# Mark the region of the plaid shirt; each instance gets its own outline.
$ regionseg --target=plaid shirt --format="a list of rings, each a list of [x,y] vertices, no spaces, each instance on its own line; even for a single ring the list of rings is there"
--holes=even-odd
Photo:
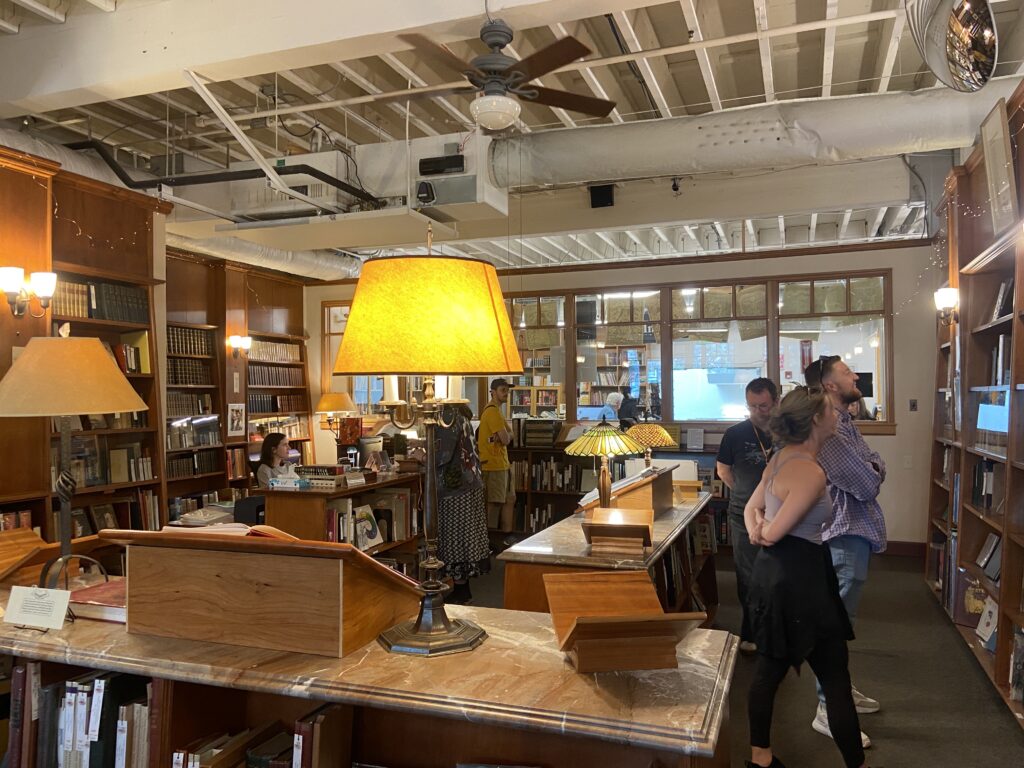
[[[871,451],[846,410],[837,408],[837,425],[835,434],[824,443],[818,455],[818,460],[825,472],[833,507],[833,521],[823,532],[823,540],[827,541],[843,535],[858,535],[870,541],[873,553],[885,551],[887,542],[885,521],[881,508],[876,499],[885,475],[885,464],[877,452]]]

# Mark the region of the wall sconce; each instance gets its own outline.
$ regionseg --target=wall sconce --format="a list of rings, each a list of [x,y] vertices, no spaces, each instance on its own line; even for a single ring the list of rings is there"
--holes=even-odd
[[[944,287],[935,291],[934,296],[934,300],[936,308],[939,313],[941,322],[944,326],[948,326],[955,322],[959,321],[958,311],[957,310],[959,297],[957,288],[949,287]]]
[[[231,335],[228,340],[228,344],[232,351],[232,356],[237,359],[242,351],[248,352],[252,344],[252,338],[248,336]]]
[[[38,315],[32,314],[31,317],[43,317],[55,292],[57,280],[56,272],[33,272],[27,282],[25,278],[24,269],[19,267],[1,267],[0,272],[0,290],[5,294],[13,316],[22,317],[26,312],[32,297],[36,298],[44,312]]]

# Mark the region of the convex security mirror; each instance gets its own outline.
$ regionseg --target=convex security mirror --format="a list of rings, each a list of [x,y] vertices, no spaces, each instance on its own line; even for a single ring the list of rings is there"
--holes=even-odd
[[[906,0],[906,11],[911,34],[926,64],[939,81],[949,87],[962,92],[979,91],[993,75],[997,60],[997,32],[993,15],[988,0]]]

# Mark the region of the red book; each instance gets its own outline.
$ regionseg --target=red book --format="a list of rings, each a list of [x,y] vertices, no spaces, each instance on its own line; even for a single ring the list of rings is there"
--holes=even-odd
[[[70,599],[70,607],[77,617],[122,623],[126,623],[126,582],[123,577],[72,591]]]

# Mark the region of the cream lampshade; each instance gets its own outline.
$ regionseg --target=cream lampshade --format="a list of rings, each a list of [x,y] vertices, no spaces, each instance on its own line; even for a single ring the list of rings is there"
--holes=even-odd
[[[55,586],[71,557],[71,499],[75,491],[75,481],[67,470],[70,463],[70,416],[77,415],[143,411],[149,408],[125,377],[100,341],[95,338],[36,337],[31,339],[0,382],[0,417],[60,417],[61,472],[57,485],[57,493],[62,505],[59,520],[61,557],[43,566],[40,585]],[[51,575],[51,567],[57,563],[60,567]]]
[[[350,395],[346,392],[338,392],[336,393],[323,393],[320,398],[315,409],[316,413],[331,414],[353,414],[359,412]]]
[[[603,419],[599,424],[585,432],[565,449],[566,455],[579,456],[601,456],[601,465],[598,486],[601,507],[606,508],[611,505],[611,483],[608,462],[608,457],[643,454],[646,448],[628,435]]]
[[[388,650],[426,656],[471,650],[487,637],[482,629],[469,621],[449,619],[444,610],[445,587],[438,575],[444,564],[436,558],[437,526],[435,426],[447,427],[445,401],[434,398],[434,375],[469,375],[516,374],[524,371],[493,265],[479,260],[430,255],[371,259],[363,265],[333,373],[349,375],[424,375],[424,402],[410,407],[415,417],[402,423],[396,411],[405,404],[396,400],[382,401],[395,425],[403,429],[412,427],[417,418],[423,421],[426,450],[424,501],[426,556],[422,564],[427,576],[421,584],[424,594],[417,619],[391,628],[379,637]]]

